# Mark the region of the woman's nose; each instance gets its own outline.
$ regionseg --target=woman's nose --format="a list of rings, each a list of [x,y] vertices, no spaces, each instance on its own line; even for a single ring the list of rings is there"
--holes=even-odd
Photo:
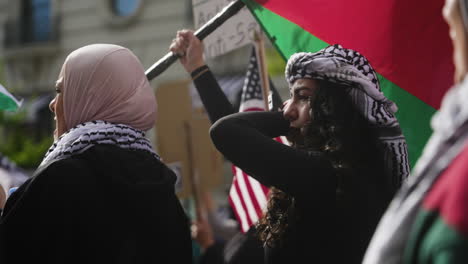
[[[291,99],[286,101],[285,101],[283,105],[283,114],[286,119],[290,121],[293,121],[297,119],[297,111],[294,106]]]
[[[55,109],[56,99],[58,97],[54,97],[49,104],[49,108],[52,113],[55,113]]]

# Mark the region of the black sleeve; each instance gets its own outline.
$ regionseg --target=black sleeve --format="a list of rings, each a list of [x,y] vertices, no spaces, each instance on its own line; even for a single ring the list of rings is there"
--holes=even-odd
[[[207,71],[206,71],[200,75],[194,80],[194,84],[200,96],[201,100],[207,111],[209,117],[212,123],[214,123],[219,119],[225,116],[235,113],[234,109],[219,85],[213,74],[206,65],[201,67],[206,67]]]
[[[281,112],[248,112],[234,114],[221,119],[212,126],[210,133],[213,141],[218,150],[237,166],[266,186],[273,186],[293,195],[303,195],[314,196],[318,199],[326,192],[335,191],[336,181],[331,164],[321,155],[316,152],[309,152],[295,149],[271,139],[280,135],[285,135],[289,128],[289,123],[283,116]]]

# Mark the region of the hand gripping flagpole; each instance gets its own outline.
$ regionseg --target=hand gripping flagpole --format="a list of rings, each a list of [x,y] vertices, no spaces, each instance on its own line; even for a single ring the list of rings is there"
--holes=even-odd
[[[220,26],[228,19],[233,16],[241,9],[246,5],[240,0],[235,0],[228,5],[220,12],[206,23],[194,33],[198,39],[202,40]],[[145,73],[147,77],[150,81],[158,76],[173,64],[179,57],[178,55],[172,52],[169,52],[163,57],[151,66]]]

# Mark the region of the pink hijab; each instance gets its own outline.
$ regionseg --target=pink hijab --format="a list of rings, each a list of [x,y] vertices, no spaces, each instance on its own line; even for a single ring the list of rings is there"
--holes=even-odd
[[[81,123],[97,120],[100,120],[128,125],[134,128],[145,131],[153,127],[156,120],[156,100],[152,89],[145,75],[143,67],[136,56],[128,49],[120,46],[108,44],[93,44],[75,50],[67,57],[62,67],[58,82],[61,82],[63,97],[64,118],[68,130]]]

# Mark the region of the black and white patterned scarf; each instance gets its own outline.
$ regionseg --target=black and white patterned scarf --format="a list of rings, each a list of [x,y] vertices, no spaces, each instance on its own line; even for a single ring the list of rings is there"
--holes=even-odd
[[[444,97],[440,110],[432,117],[431,124],[434,132],[425,147],[413,171],[413,176],[402,187],[393,200],[380,222],[364,258],[364,264],[392,264],[403,263],[404,253],[411,230],[424,198],[436,180],[468,143],[468,106],[465,101],[468,96],[468,77],[461,84],[449,90]]]
[[[138,150],[146,151],[154,156],[155,158],[160,159],[159,157],[153,149],[149,140],[145,138],[145,134],[144,132],[123,124],[115,124],[104,121],[92,121],[77,125],[59,138],[49,149],[40,165],[40,167],[47,164],[52,161],[63,159],[81,153],[95,145],[106,144],[115,145],[123,149]]]
[[[388,183],[395,187],[399,187],[409,174],[409,166],[406,141],[402,133],[397,119],[394,114],[397,110],[397,106],[391,101],[387,99],[381,91],[378,79],[376,74],[366,58],[359,53],[353,50],[344,48],[339,45],[331,45],[315,53],[304,52],[293,54],[288,61],[285,74],[288,82],[291,86],[298,79],[302,78],[324,80],[341,84],[345,86],[353,104],[358,111],[366,118],[369,123],[378,133],[379,144],[384,156],[386,176]]]

